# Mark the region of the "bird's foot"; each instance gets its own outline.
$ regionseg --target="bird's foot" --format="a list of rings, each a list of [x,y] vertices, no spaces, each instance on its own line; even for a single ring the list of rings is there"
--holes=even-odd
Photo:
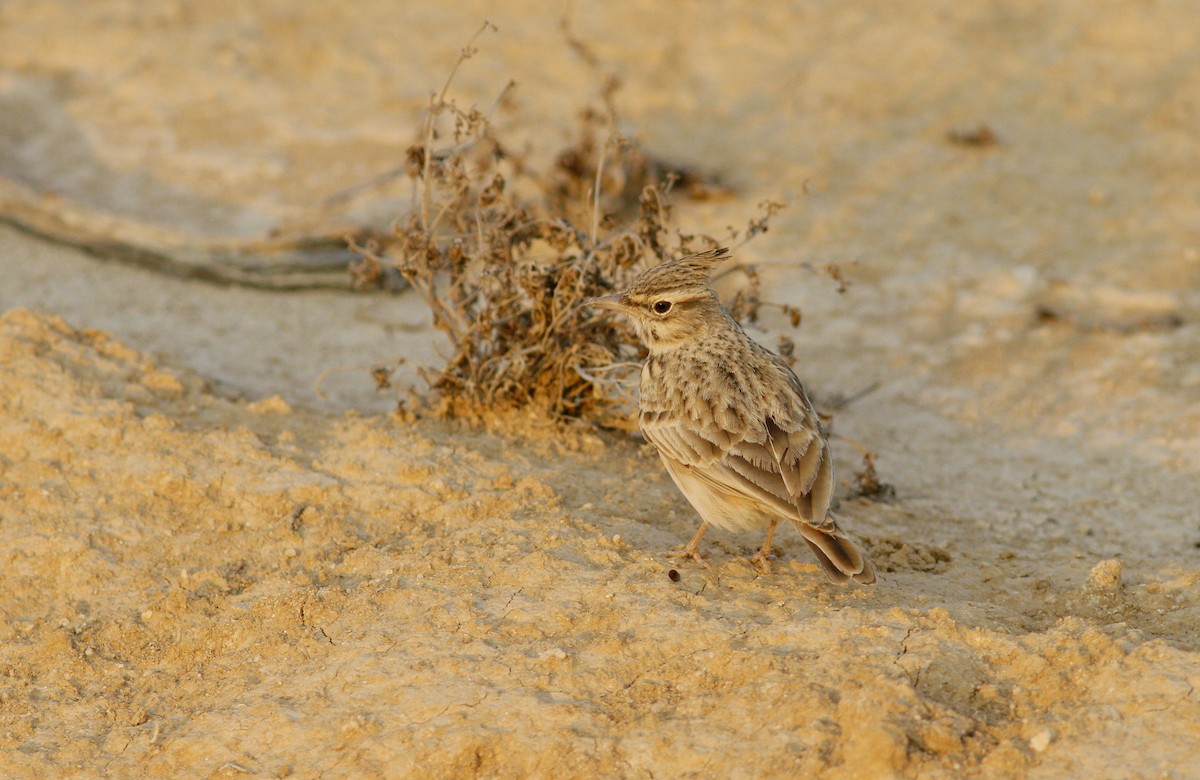
[[[761,550],[759,552],[747,558],[748,562],[751,563],[757,572],[762,575],[769,575],[772,570],[770,559],[771,557],[769,551]]]
[[[711,568],[709,563],[705,559],[705,555],[699,551],[698,547],[690,544],[666,552],[667,558],[683,558],[690,559],[701,567],[706,569]]]
[[[709,564],[703,559],[703,554],[699,552],[699,544],[708,527],[708,523],[704,521],[687,545],[668,552],[667,556],[673,558],[687,558],[692,560],[702,567],[706,569],[710,568]]]

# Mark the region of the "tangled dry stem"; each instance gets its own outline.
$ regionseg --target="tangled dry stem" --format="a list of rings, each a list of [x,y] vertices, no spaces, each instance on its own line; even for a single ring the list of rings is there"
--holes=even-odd
[[[426,369],[425,376],[441,400],[440,410],[454,416],[476,416],[488,408],[537,405],[562,418],[580,418],[607,427],[628,428],[632,398],[627,388],[637,370],[641,349],[632,330],[580,305],[586,299],[622,288],[641,270],[680,255],[730,243],[707,235],[686,235],[670,227],[670,194],[681,190],[694,197],[712,194],[716,185],[691,171],[665,166],[616,133],[612,96],[617,81],[608,79],[602,96],[605,109],[583,111],[577,141],[557,155],[550,171],[539,174],[498,139],[488,114],[459,107],[449,95],[454,72],[475,53],[474,43],[487,24],[463,50],[445,86],[431,96],[420,142],[407,151],[405,173],[415,185],[414,209],[398,221],[390,238],[355,247],[360,256],[351,269],[358,287],[378,286],[389,273],[398,272],[432,311],[434,325],[447,335],[452,349],[441,369]],[[758,279],[752,268],[741,266],[748,283],[731,305],[736,318],[754,318],[759,306]],[[766,203],[744,232],[746,239],[763,231],[780,204]]]

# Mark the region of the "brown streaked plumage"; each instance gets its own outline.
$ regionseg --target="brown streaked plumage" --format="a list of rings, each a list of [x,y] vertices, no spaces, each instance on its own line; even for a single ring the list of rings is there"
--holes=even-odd
[[[722,307],[711,285],[711,268],[728,256],[723,248],[670,261],[644,272],[622,293],[589,300],[587,304],[620,312],[630,318],[650,354],[641,372],[640,426],[647,439],[655,445],[670,476],[702,518],[701,527],[682,553],[699,560],[698,543],[710,524],[728,530],[767,529],[766,541],[751,562],[768,569],[771,539],[778,521],[790,519],[833,581],[875,582],[874,568],[829,512],[834,483],[831,453],[801,382],[783,360],[748,337]]]

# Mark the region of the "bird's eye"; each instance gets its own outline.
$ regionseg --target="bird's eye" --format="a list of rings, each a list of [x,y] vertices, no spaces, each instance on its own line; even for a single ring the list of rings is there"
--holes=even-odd
[[[653,304],[653,310],[659,314],[665,314],[671,309],[672,305],[671,301],[661,300]]]

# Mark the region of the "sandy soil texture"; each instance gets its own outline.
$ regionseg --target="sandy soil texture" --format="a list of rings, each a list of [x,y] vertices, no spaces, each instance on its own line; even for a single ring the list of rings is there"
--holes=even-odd
[[[417,127],[420,107],[485,17],[499,27],[457,77],[463,101],[488,105],[511,77],[520,83],[499,121],[543,160],[554,153],[607,70],[623,80],[615,99],[624,126],[657,155],[714,173],[732,197],[679,206],[681,222],[711,232],[743,221],[765,197],[790,202],[767,235],[738,250],[760,266],[773,294],[805,312],[800,328],[768,315],[753,333],[768,343],[785,333],[820,404],[870,391],[833,415],[843,517],[882,573],[874,588],[830,587],[794,533],[782,531],[774,573],[761,577],[744,559],[761,540],[713,534],[707,571],[663,555],[693,532],[696,518],[643,445],[617,434],[554,427],[536,414],[497,414],[480,426],[389,415],[395,397],[374,390],[366,368],[390,359],[434,360],[439,342],[417,300],[329,290],[287,293],[215,286],[98,259],[0,227],[0,769],[3,777],[1069,777],[1200,778],[1200,244],[1200,31],[1190,2],[927,3],[901,14],[883,2],[747,10],[733,3],[575,6],[570,26],[601,64],[590,66],[534,4],[407,7],[365,0],[348,11],[317,3],[13,2],[0,5],[0,175],[16,186],[121,219],[214,238],[390,218],[408,202],[404,185],[369,192],[331,212],[326,198],[397,164]],[[860,456],[852,441],[878,452],[878,474],[896,490],[888,502],[850,497]],[[848,291],[808,267],[843,267]]]

